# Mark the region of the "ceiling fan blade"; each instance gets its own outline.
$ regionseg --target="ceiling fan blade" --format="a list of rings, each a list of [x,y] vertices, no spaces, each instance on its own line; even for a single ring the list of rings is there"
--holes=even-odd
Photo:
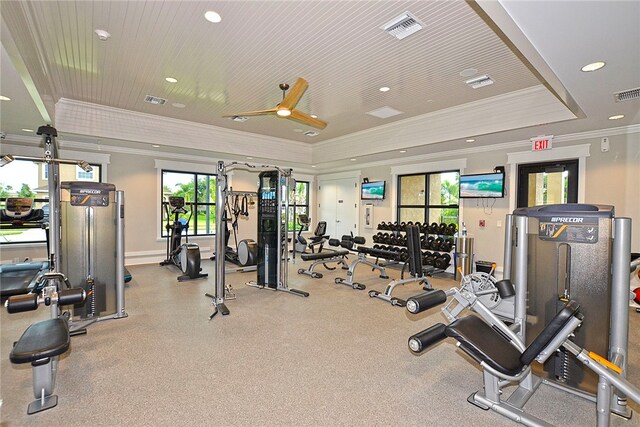
[[[291,110],[295,107],[306,90],[308,86],[308,82],[303,78],[299,77],[295,84],[289,91],[278,107],[278,109],[282,109]]]
[[[272,109],[260,110],[245,112],[233,113],[225,114],[221,117],[226,118],[240,116],[257,116],[262,115],[275,114],[277,110],[277,108],[270,108]]]
[[[316,128],[323,129],[327,126],[327,122],[321,120],[316,118],[314,118],[309,115],[298,110],[291,110],[291,115],[286,118],[288,118],[308,125]]]

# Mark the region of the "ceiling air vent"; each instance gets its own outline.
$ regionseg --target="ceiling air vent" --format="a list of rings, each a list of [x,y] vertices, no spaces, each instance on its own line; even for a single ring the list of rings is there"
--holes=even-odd
[[[635,100],[640,98],[640,88],[634,88],[636,89],[632,89],[614,93],[614,98],[616,102],[621,102]]]
[[[239,122],[244,122],[248,120],[249,118],[246,116],[239,116],[235,115],[237,116],[233,116],[230,118],[232,121]]]
[[[149,95],[146,95],[144,99],[145,102],[150,103],[154,105],[163,105],[168,101],[165,99]]]
[[[315,131],[305,131],[307,132],[302,133],[307,136],[312,137],[319,135],[319,132]]]
[[[495,82],[487,75],[483,75],[466,81],[464,82],[472,88],[475,89],[493,84]]]
[[[401,15],[393,19],[385,24],[380,28],[400,40],[405,38],[423,28],[424,24],[409,12],[406,12]]]

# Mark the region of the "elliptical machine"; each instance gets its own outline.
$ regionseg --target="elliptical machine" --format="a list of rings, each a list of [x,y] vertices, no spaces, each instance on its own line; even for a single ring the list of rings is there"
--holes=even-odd
[[[167,223],[165,227],[167,231],[167,258],[159,264],[162,266],[172,264],[179,268],[184,274],[177,277],[177,281],[183,281],[207,277],[208,273],[201,273],[201,258],[198,244],[188,242],[188,233],[189,223],[193,213],[193,208],[187,211],[184,207],[185,205],[184,197],[178,196],[168,196],[168,203],[164,205],[167,218]],[[178,217],[182,214],[189,212],[189,216],[185,223]],[[185,243],[182,243],[182,235],[183,231],[185,235]],[[173,214],[173,222],[171,217]]]

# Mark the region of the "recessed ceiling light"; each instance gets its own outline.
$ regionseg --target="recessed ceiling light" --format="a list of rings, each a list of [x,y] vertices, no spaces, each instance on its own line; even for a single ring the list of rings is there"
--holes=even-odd
[[[165,80],[170,83],[177,83],[178,80],[172,77],[166,77]]]
[[[475,142],[475,139],[471,138],[467,139],[466,138],[466,142],[472,143],[470,142]]]
[[[619,115],[614,115],[609,117],[609,120],[616,120],[621,119],[625,117],[625,116],[621,114]]]
[[[310,167],[315,168],[316,168],[316,165],[313,165]]]
[[[186,106],[185,104],[179,103],[172,103],[172,106],[176,108],[185,108]]]
[[[8,98],[10,97],[0,95],[0,101],[10,101],[11,99],[12,98]]]
[[[155,148],[160,148],[160,145],[154,144],[152,144],[152,147]]]
[[[350,161],[355,161],[358,159],[354,158],[351,158]]]
[[[32,129],[24,128],[20,129],[25,132],[34,132]]]
[[[97,29],[94,31],[97,36],[100,39],[98,40],[104,41],[108,40],[111,36],[111,34],[105,30]]]
[[[318,116],[314,114],[311,114],[310,117],[315,118],[319,117]]]
[[[386,92],[390,90],[390,88],[385,86],[382,87],[381,88],[380,86],[379,91],[384,92]]]
[[[462,77],[470,77],[478,73],[478,70],[474,68],[467,68],[460,72],[459,75]]]
[[[213,11],[207,11],[204,16],[205,16],[205,19],[213,23],[217,23],[221,22],[221,17],[217,12]]]
[[[406,150],[399,150],[400,153],[405,153],[408,151]]]
[[[254,158],[250,156],[247,156],[246,159],[251,160]]]
[[[601,61],[596,62],[592,63],[586,65],[581,68],[581,71],[586,72],[590,72],[598,70],[602,68],[606,65],[606,63]]]

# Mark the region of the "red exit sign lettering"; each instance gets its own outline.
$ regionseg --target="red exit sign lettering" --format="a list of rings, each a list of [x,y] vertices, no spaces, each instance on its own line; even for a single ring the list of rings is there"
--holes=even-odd
[[[532,147],[532,151],[536,151],[547,150],[552,149],[552,146],[553,136],[538,136],[540,137],[531,138]]]

